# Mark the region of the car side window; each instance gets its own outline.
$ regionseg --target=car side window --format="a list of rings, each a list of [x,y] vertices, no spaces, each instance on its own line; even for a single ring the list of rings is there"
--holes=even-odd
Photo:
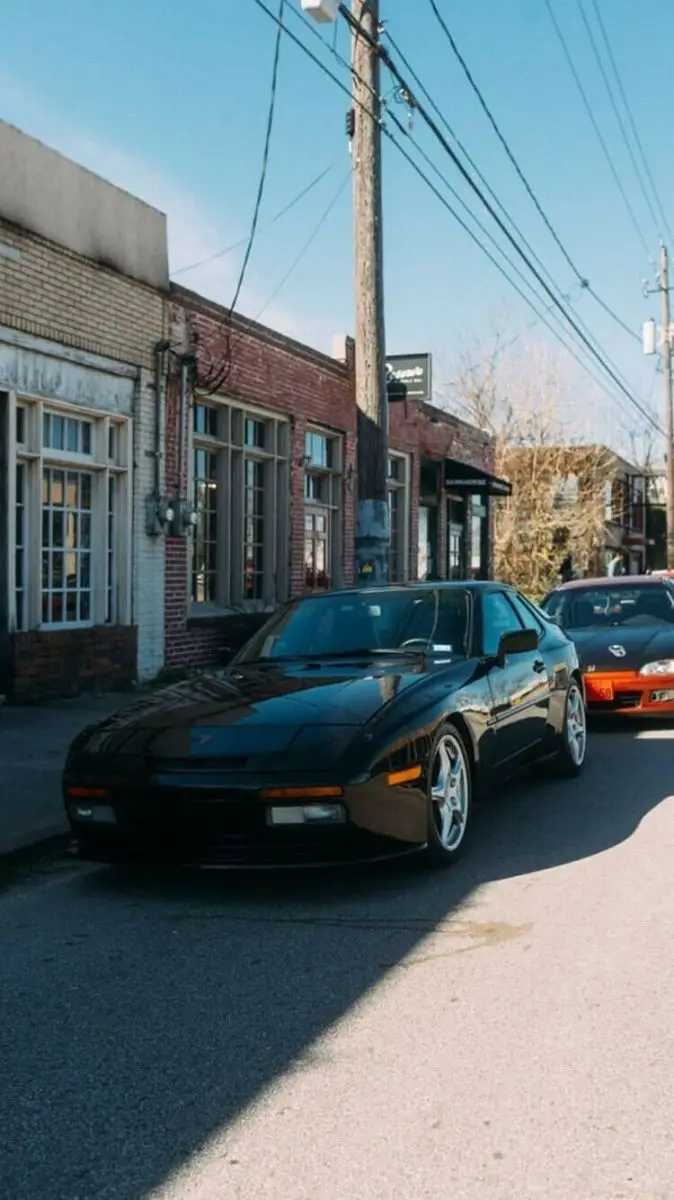
[[[487,592],[483,599],[483,651],[485,655],[495,655],[498,651],[500,638],[507,633],[519,631],[524,627],[505,592]]]
[[[540,634],[544,632],[544,627],[540,618],[529,604],[517,594],[511,594],[509,598],[526,629],[535,629]]]

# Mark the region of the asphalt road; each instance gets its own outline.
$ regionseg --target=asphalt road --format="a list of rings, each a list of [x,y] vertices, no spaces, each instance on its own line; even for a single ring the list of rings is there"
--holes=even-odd
[[[144,877],[60,862],[6,888],[0,898],[0,1195],[12,1200],[134,1200],[143,1196],[172,1200],[371,1200],[539,1200],[671,1200],[674,1189],[674,729],[597,733],[583,782],[560,785],[538,776],[480,808],[469,854],[453,871],[427,875],[409,863],[345,875]]]

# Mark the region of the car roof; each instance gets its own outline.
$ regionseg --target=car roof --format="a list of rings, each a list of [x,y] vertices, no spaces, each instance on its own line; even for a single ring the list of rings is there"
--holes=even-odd
[[[324,598],[338,596],[361,595],[371,595],[398,591],[402,592],[414,590],[454,590],[459,589],[480,592],[496,587],[505,590],[516,591],[511,585],[492,580],[424,580],[401,583],[384,584],[337,589],[321,592],[313,592],[295,599]]]
[[[553,591],[567,591],[591,588],[595,589],[608,588],[615,588],[641,586],[667,586],[667,580],[664,576],[642,575],[621,575],[623,576],[587,578],[575,579],[556,586]]]

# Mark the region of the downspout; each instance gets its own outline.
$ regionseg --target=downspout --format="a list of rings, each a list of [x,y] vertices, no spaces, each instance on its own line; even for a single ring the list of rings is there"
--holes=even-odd
[[[183,485],[184,481],[184,453],[186,400],[189,364],[191,360],[189,356],[183,355],[180,362],[179,412],[178,421],[178,462],[177,495],[178,499],[184,499]]]
[[[157,500],[160,498],[161,492],[162,426],[161,416],[162,412],[162,396],[165,373],[165,356],[170,348],[170,343],[167,339],[156,343],[154,347],[155,369],[155,397],[154,430],[154,494]]]

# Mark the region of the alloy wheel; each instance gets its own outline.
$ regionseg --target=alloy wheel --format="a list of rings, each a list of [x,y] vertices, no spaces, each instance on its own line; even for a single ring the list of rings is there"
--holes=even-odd
[[[467,765],[463,748],[457,738],[452,733],[445,733],[439,740],[435,750],[432,774],[431,797],[436,831],[442,848],[448,851],[455,851],[463,840],[467,824],[470,789]]]
[[[585,758],[587,741],[587,728],[585,708],[582,695],[577,685],[572,683],[567,696],[567,719],[566,724],[567,742],[570,756],[574,766],[579,767],[583,764]]]

